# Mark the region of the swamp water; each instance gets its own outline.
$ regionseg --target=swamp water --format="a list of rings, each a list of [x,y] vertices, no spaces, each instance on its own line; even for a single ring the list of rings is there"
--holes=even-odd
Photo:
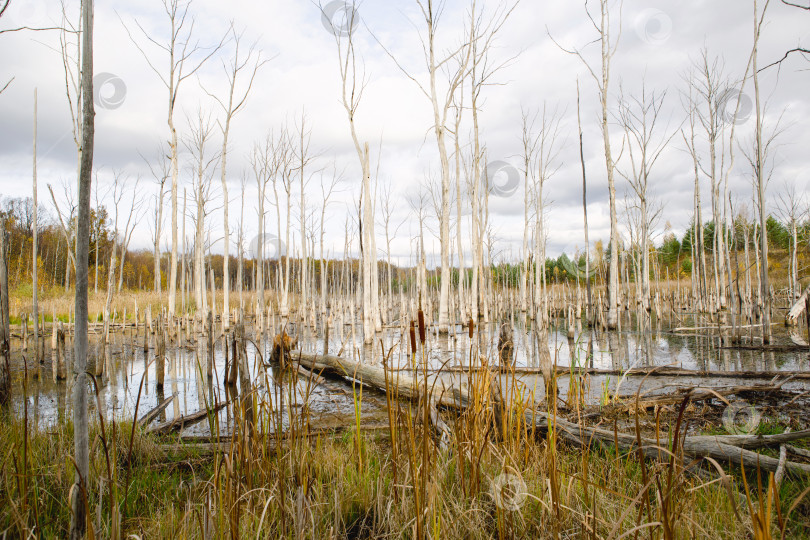
[[[721,347],[718,335],[704,331],[673,331],[674,324],[651,324],[647,317],[624,315],[621,331],[599,332],[584,330],[578,323],[574,339],[568,340],[565,320],[554,320],[547,340],[553,362],[562,367],[574,366],[612,370],[612,374],[589,374],[584,391],[586,403],[597,404],[605,393],[635,394],[644,377],[623,377],[620,373],[630,368],[664,366],[712,372],[758,371],[805,371],[810,369],[810,351],[789,350],[790,338],[782,326],[774,326],[773,345],[786,345],[785,349],[759,350]],[[156,422],[191,414],[228,399],[222,382],[226,365],[222,338],[215,343],[213,378],[206,377],[206,338],[183,344],[167,343],[164,388],[158,391],[154,357],[154,335],[149,335],[149,351],[144,353],[142,327],[136,336],[132,327],[112,334],[105,350],[97,335],[91,334],[89,367],[98,359],[105,362],[104,376],[99,378],[98,393],[106,420],[140,418],[168,396],[176,396]],[[272,346],[272,333],[259,340],[246,326],[246,332],[256,345],[247,340],[247,359],[253,383],[270,409],[282,412],[282,429],[289,419],[289,408],[309,413],[311,427],[315,429],[351,425],[355,420],[355,406],[360,405],[363,425],[386,424],[385,396],[367,389],[358,400],[360,387],[332,381],[316,386],[301,375],[292,380],[276,366],[264,365]],[[37,366],[28,361],[26,384],[23,354],[30,359],[33,354],[32,342],[27,352],[20,351],[19,339],[12,343],[11,367],[14,383],[12,413],[46,429],[62,416],[72,417],[70,380],[53,380],[50,341],[47,337],[43,362]],[[373,346],[363,346],[361,334],[353,334],[350,324],[339,330],[331,329],[328,352],[381,366],[383,354],[388,355],[387,365],[405,374],[412,362],[407,328],[387,328],[378,335]],[[437,384],[449,387],[467,380],[459,368],[470,364],[471,352],[467,328],[457,324],[448,335],[429,334],[425,354],[430,377],[441,377]],[[538,344],[530,322],[516,315],[512,324],[515,367],[536,369]],[[677,377],[659,376],[645,379],[641,392],[672,391],[678,387],[747,384],[753,382],[730,377]],[[496,363],[500,324],[482,324],[476,330],[474,345],[491,366]],[[321,355],[324,350],[323,328],[288,326],[289,332],[298,336],[301,352]],[[523,395],[539,401],[545,391],[540,373],[524,372],[515,376]],[[231,408],[226,406],[217,415],[219,434],[229,434],[233,420]],[[204,421],[182,430],[184,435],[208,435],[213,424]],[[678,326],[704,327],[710,324],[702,317],[687,316],[678,321]],[[557,378],[562,400],[568,392],[568,376]],[[67,338],[67,373],[72,369],[72,342]],[[784,389],[806,388],[804,381],[788,382]],[[90,399],[91,419],[98,417],[96,399]],[[500,375],[505,389],[512,384],[510,376]]]

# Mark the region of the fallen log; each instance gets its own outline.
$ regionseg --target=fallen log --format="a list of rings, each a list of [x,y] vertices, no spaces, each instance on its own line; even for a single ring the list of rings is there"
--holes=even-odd
[[[165,459],[186,459],[189,457],[197,457],[201,456],[227,452],[231,448],[231,443],[223,441],[221,442],[200,442],[181,444],[163,444],[158,446],[164,460]]]
[[[161,424],[147,428],[146,432],[156,434],[165,434],[180,431],[186,427],[193,425],[209,417],[209,415],[217,412],[226,406],[229,402],[221,402],[207,409],[188,415],[179,417]]]
[[[697,330],[730,330],[735,329],[758,328],[762,327],[762,324],[753,324],[755,325],[721,326],[715,326],[693,327],[686,326],[684,327],[677,327],[671,330],[674,333],[689,332]],[[778,323],[771,323],[772,326]]]
[[[631,368],[627,370],[622,370],[591,368],[574,368],[574,372],[595,375],[617,375],[663,377],[700,377],[723,378],[754,379],[772,379],[776,377],[787,377],[797,380],[810,380],[810,372],[802,371],[719,371],[694,370],[662,366],[657,367]],[[566,375],[571,371],[569,367],[557,366],[557,375]]]
[[[776,377],[790,377],[797,380],[810,380],[810,372],[802,371],[715,371],[695,370],[665,366],[630,368],[625,370],[566,366],[558,364],[555,368],[557,377],[566,376],[572,374],[639,376],[662,377],[702,377],[752,379],[772,379]],[[494,372],[502,372],[520,374],[542,374],[542,368],[519,366],[512,366],[504,369],[497,368],[488,368]],[[470,366],[462,365],[458,366],[448,366],[438,370],[428,370],[432,374],[438,371],[450,373],[465,373],[470,371]],[[398,371],[412,371],[409,369],[399,369]],[[473,367],[474,371],[481,367]]]
[[[620,450],[629,451],[638,450],[638,440],[641,439],[641,450],[644,456],[651,459],[668,459],[668,455],[655,441],[637,436],[574,423],[538,410],[532,403],[522,406],[526,424],[546,433],[552,428],[572,444],[588,448],[594,440],[609,445],[618,445]],[[397,389],[401,398],[414,400],[425,388],[419,385],[415,377],[403,377],[397,372],[390,372],[387,386],[385,369],[334,356],[321,356],[300,354],[299,361],[313,371],[343,378],[349,377],[383,392],[388,388]],[[709,457],[718,461],[740,465],[752,470],[758,467],[764,471],[776,472],[780,460],[728,443],[733,442],[740,443],[740,439],[725,439],[721,436],[688,436],[683,438],[681,448],[685,455],[695,458]],[[454,387],[430,390],[429,386],[428,391],[436,400],[436,404],[462,410],[470,400],[465,388]],[[791,462],[785,462],[786,470],[793,473],[810,473],[810,465]],[[492,393],[494,400],[498,393]]]
[[[302,353],[294,356],[295,360],[315,374],[330,374],[344,379],[349,378],[376,389],[385,392],[387,388],[391,388],[399,397],[413,401],[425,392],[417,377],[415,371],[406,376],[388,369],[388,387],[386,383],[386,372],[383,368],[342,358],[338,356],[328,355],[314,355]],[[458,408],[462,406],[460,401],[461,395],[453,391],[456,387],[447,387],[442,380],[437,380],[435,385],[431,384],[428,389],[431,398],[440,406]]]
[[[808,345],[792,344],[785,344],[781,345],[763,344],[754,345],[740,344],[719,346],[718,349],[735,350],[746,350],[772,352],[798,352],[796,351],[806,352],[808,348]]]
[[[176,444],[163,446],[186,445],[192,445],[200,443],[230,443],[233,439],[232,435],[207,436],[203,435],[180,435],[176,440]],[[309,438],[320,437],[342,434],[347,431],[355,429],[356,425],[352,424],[338,425],[320,428],[310,428],[306,433],[298,431],[295,436],[304,436]],[[360,427],[363,431],[377,431],[390,429],[387,424],[373,423],[361,424]],[[256,436],[263,437],[267,437],[273,440],[287,440],[292,434],[288,431],[283,431],[281,435],[271,432],[265,435],[260,433]]]
[[[758,467],[763,471],[776,472],[779,466],[779,460],[724,442],[724,436],[687,436],[681,440],[681,449],[685,455],[695,458],[710,458],[720,461],[737,465],[742,465],[750,470],[754,470]],[[590,446],[593,440],[610,445],[618,445],[620,450],[631,451],[638,451],[638,436],[577,424],[558,418],[550,420],[547,414],[528,411],[525,414],[527,422],[531,422],[537,428],[546,432],[551,426],[568,441],[583,447]],[[669,454],[663,451],[656,441],[641,437],[641,450],[648,459],[669,459]],[[785,467],[789,472],[810,474],[810,465],[786,461]]]
[[[750,450],[762,448],[778,446],[783,444],[789,442],[810,438],[810,430],[802,430],[804,431],[789,432],[777,434],[765,435],[732,435],[712,436],[693,436],[692,439],[698,439],[702,437],[710,439],[719,439],[722,443]],[[807,451],[809,457],[810,451]]]
[[[148,412],[138,421],[139,425],[144,426],[148,426],[173,400],[177,394],[174,394],[165,399],[154,408]]]
[[[810,459],[810,450],[800,448],[790,445],[785,445],[785,448],[790,452],[794,454],[805,458]]]
[[[617,398],[618,404],[622,409],[633,410],[649,409],[658,406],[678,404],[682,402],[687,393],[691,393],[690,401],[699,401],[751,392],[768,393],[781,390],[782,385],[789,381],[785,380],[777,384],[761,385],[745,385],[713,388],[709,387],[693,387],[681,389],[677,392],[663,395],[637,399],[635,395],[621,396]]]
[[[319,385],[325,383],[325,379],[312,371],[312,370],[304,367],[298,362],[293,364],[293,369],[301,376],[308,380],[312,381],[313,385]],[[291,358],[296,359],[302,353],[289,353]],[[267,364],[266,362],[265,366],[269,367],[273,364]]]

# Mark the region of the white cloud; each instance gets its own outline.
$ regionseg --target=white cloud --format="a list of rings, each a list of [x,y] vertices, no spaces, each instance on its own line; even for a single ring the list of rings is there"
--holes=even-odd
[[[563,111],[561,169],[547,185],[549,252],[582,243],[581,177],[576,132],[575,84],[580,78],[592,241],[608,238],[607,194],[595,84],[581,64],[551,43],[547,30],[564,46],[581,47],[595,38],[580,2],[549,0],[522,2],[499,36],[494,58],[506,59],[521,53],[496,76],[501,85],[487,88],[481,114],[482,139],[489,158],[519,163],[521,106],[537,109],[545,104]],[[331,253],[343,253],[345,219],[355,213],[359,166],[342,105],[334,38],[321,24],[321,14],[313,2],[222,2],[195,0],[189,9],[201,47],[217,43],[231,20],[272,59],[260,73],[246,107],[233,123],[229,161],[232,228],[238,227],[239,177],[249,169],[246,157],[253,143],[286,121],[291,126],[304,108],[312,128],[312,147],[320,156],[314,170],[335,162],[347,171],[344,187],[329,210],[328,245]],[[369,30],[422,82],[427,78],[417,32],[421,17],[414,3],[367,0],[359,5],[360,24],[355,35],[368,84],[356,119],[359,136],[371,144],[375,169],[380,141],[380,178],[393,184],[395,211],[392,224],[409,218],[411,211],[405,199],[438,166],[430,105],[414,83],[406,79]],[[668,92],[664,115],[670,130],[678,128],[684,117],[679,92],[684,86],[682,75],[703,46],[723,58],[731,79],[741,78],[752,46],[752,3],[739,0],[687,0],[683,2],[625,0],[622,35],[613,70],[610,105],[615,106],[620,84],[628,94],[637,91],[644,76],[648,88]],[[51,32],[0,34],[0,80],[16,79],[0,98],[0,192],[5,196],[29,196],[33,89],[39,89],[39,185],[75,177],[76,159],[57,33]],[[157,146],[169,136],[166,123],[167,91],[127,36],[121,20],[132,28],[136,18],[157,42],[167,37],[166,17],[160,0],[96,4],[95,71],[116,74],[126,85],[126,98],[118,109],[97,109],[95,163],[102,179],[114,168],[145,177],[143,192],[149,193],[148,169],[139,155],[154,157]],[[787,130],[777,151],[771,196],[786,182],[810,183],[809,133],[800,127],[810,110],[804,61],[794,57],[781,68],[762,73],[763,94],[769,101],[768,123],[784,110]],[[669,222],[677,233],[691,220],[692,162],[677,135],[655,168],[651,189],[664,206],[662,223]],[[760,49],[760,65],[777,59],[799,42],[808,43],[808,14],[776,3],[770,9]],[[490,218],[502,254],[517,256],[522,241],[522,188],[509,200],[493,200]],[[58,3],[30,0],[13,3],[0,28],[21,24],[49,25],[60,22]],[[467,2],[448,0],[439,30],[440,50],[446,50],[461,39]],[[194,114],[199,106],[216,110],[194,76],[184,82],[175,120],[182,134],[186,129],[185,114]],[[747,164],[738,151],[730,189],[739,201],[750,201]],[[219,55],[199,72],[199,79],[211,92],[225,92]],[[411,239],[418,231],[412,220],[401,229],[392,250],[405,264],[412,255]],[[255,226],[255,184],[249,178],[245,222],[250,232]],[[134,235],[133,246],[147,246],[150,232],[145,220]],[[751,121],[739,127],[738,141],[744,144],[752,130]],[[316,178],[308,191],[310,207],[318,207]],[[598,60],[598,48],[592,44],[584,54],[592,61]],[[710,197],[704,178],[704,215],[708,215]],[[153,56],[157,69],[166,69],[167,59]],[[621,134],[614,124],[611,136],[619,148]],[[210,219],[217,230],[222,216],[217,210]],[[468,135],[471,122],[465,117],[461,132]],[[69,5],[75,19],[78,2]],[[154,55],[157,48],[144,45]]]

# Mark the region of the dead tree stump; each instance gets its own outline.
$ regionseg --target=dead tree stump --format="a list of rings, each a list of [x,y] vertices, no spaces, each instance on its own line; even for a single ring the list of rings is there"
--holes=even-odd
[[[64,380],[66,377],[66,360],[65,356],[66,352],[66,340],[64,328],[62,323],[60,320],[56,326],[56,337],[55,362],[53,367],[54,377],[55,380]]]
[[[156,350],[155,354],[156,370],[156,387],[158,390],[162,390],[164,385],[165,371],[165,342],[166,338],[164,321],[162,315],[159,315],[157,320],[156,337]]]
[[[297,348],[298,342],[298,338],[287,334],[285,330],[281,333],[276,335],[273,341],[273,347],[271,352],[270,361],[278,363],[283,370],[288,365],[290,357],[290,351]]]
[[[206,329],[207,333],[207,376],[209,380],[213,378],[214,350],[213,321],[213,312],[209,310],[207,318],[207,325]]]
[[[498,344],[499,358],[502,365],[511,365],[512,361],[514,347],[512,326],[507,322],[505,322],[500,325]]]

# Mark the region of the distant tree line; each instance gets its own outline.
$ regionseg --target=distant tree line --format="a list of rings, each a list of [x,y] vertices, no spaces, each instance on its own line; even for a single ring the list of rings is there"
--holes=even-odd
[[[71,232],[66,236],[52,211],[40,203],[38,211],[38,256],[41,290],[70,287],[75,276],[67,251],[75,249]],[[0,215],[9,233],[9,282],[12,289],[31,285],[33,230],[33,199],[27,198],[4,198],[0,204]],[[120,250],[107,208],[102,205],[91,209],[89,283],[92,291],[105,290],[108,267],[115,250]],[[692,269],[692,246],[698,227],[691,225],[679,239],[673,232],[665,233],[658,245],[649,244],[650,257],[660,279],[690,276]],[[126,250],[123,272],[123,288],[132,291],[146,291],[154,289],[156,267],[152,250],[148,248]],[[545,276],[548,283],[584,283],[585,251],[576,253],[563,253],[556,257],[548,257],[545,262]],[[794,246],[789,224],[772,215],[767,218],[767,238],[772,251],[771,266],[777,269],[788,266],[783,260]],[[753,251],[757,236],[757,223],[739,215],[734,221],[734,230],[725,230],[725,240],[734,251],[743,252],[746,246]],[[519,287],[522,263],[491,263],[492,280],[499,287]],[[361,275],[360,261],[352,259],[346,262],[328,261],[327,281],[349,280],[356,284]],[[590,262],[592,284],[604,284],[604,269],[611,252],[604,249],[601,242],[596,242]],[[415,280],[413,270],[391,264],[393,289],[410,288]],[[810,236],[810,218],[797,225],[797,251],[801,262],[806,259]],[[217,288],[222,288],[223,254],[207,254],[205,267],[213,270]],[[256,277],[255,259],[244,259],[244,290],[253,290]],[[706,221],[701,228],[706,252],[710,254],[717,229],[713,221]],[[320,259],[313,259],[309,266],[313,275],[308,276],[317,291],[321,282],[322,265]],[[278,265],[277,259],[265,262],[265,276],[266,288],[273,288],[273,277]],[[167,283],[168,254],[164,253],[159,263],[161,290],[165,291]],[[229,282],[233,291],[237,282],[236,258],[231,256]],[[441,279],[438,271],[430,271],[427,285],[438,288]],[[387,276],[389,265],[384,261],[378,261],[379,273]],[[292,283],[300,281],[299,265],[293,265]],[[461,273],[455,267],[450,277],[456,287]],[[630,264],[627,269],[631,282],[636,280],[636,268]]]

